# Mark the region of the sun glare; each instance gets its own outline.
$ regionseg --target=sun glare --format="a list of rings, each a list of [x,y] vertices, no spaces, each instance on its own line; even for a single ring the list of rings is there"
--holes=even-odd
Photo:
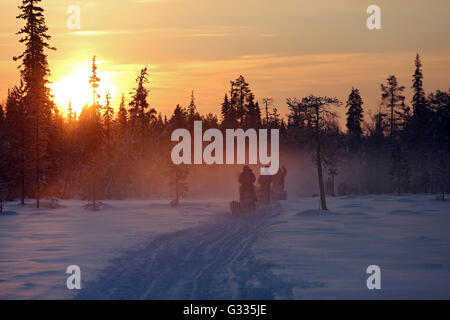
[[[70,74],[62,77],[50,84],[49,86],[54,97],[54,101],[60,109],[66,113],[70,103],[74,112],[79,115],[84,105],[92,103],[92,88],[90,87],[89,80],[91,73],[90,67],[87,66],[82,68],[77,68],[77,70]],[[115,92],[115,87],[112,82],[112,78],[111,73],[105,72],[98,72],[98,76],[101,80],[98,92],[100,95],[100,102],[104,103],[106,92],[109,91],[114,98]]]

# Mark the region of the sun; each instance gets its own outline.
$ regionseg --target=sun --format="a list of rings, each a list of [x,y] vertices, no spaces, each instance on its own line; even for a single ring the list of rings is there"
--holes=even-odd
[[[60,109],[62,109],[66,114],[70,103],[71,104],[73,112],[75,112],[78,116],[81,112],[84,105],[92,103],[92,88],[90,87],[89,80],[91,74],[90,65],[84,65],[86,66],[78,67],[76,70],[69,74],[61,77],[49,85],[54,101]],[[98,72],[98,76],[101,80],[98,92],[100,95],[100,101],[102,104],[105,98],[106,92],[110,92],[113,97],[116,92],[111,73],[105,72]]]

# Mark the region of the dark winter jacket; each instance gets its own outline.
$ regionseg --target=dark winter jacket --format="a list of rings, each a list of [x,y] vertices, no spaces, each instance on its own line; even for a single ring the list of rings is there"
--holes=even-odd
[[[261,188],[264,189],[270,189],[270,185],[271,185],[273,179],[272,175],[260,175],[258,179],[258,182]]]
[[[256,181],[256,177],[255,176],[251,170],[244,170],[239,176],[239,183],[240,183],[242,187],[249,187],[253,186],[254,182]]]

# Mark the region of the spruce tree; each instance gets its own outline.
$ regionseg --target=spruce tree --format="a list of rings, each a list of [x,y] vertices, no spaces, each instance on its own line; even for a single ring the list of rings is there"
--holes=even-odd
[[[38,5],[42,0],[23,0],[22,5],[18,7],[21,11],[17,18],[25,21],[25,26],[21,28],[17,34],[22,36],[19,42],[25,44],[26,49],[23,53],[13,59],[21,62],[19,67],[21,77],[25,85],[25,92],[24,105],[26,109],[27,116],[32,122],[33,144],[35,168],[35,185],[36,207],[39,208],[40,204],[40,193],[42,174],[41,161],[42,155],[47,152],[49,131],[51,130],[50,122],[52,121],[52,114],[54,106],[50,98],[50,90],[47,86],[50,73],[47,58],[46,50],[55,50],[55,48],[50,46],[47,41],[51,39],[46,25],[45,18],[43,14],[44,9]]]
[[[98,94],[97,90],[99,86],[99,82],[102,80],[97,76],[97,70],[98,68],[96,62],[96,56],[93,56],[92,61],[92,65],[91,69],[92,73],[89,80],[89,84],[91,85],[92,91],[92,106],[97,106],[97,102],[100,97],[99,92]]]
[[[187,108],[188,122],[189,120],[190,127],[192,127],[193,126],[193,122],[197,120],[201,120],[201,117],[197,110],[197,107],[195,103],[194,91],[192,89],[190,102]]]
[[[235,121],[236,123],[235,116],[235,112],[229,100],[228,95],[229,94],[225,94],[223,104],[222,102],[221,108],[221,112],[222,120],[221,124],[223,129],[231,128],[235,128]]]
[[[399,86],[396,78],[393,74],[387,78],[387,85],[381,84],[382,95],[381,95],[383,104],[389,109],[390,115],[390,134],[391,138],[393,137],[396,129],[396,123],[395,112],[399,107],[403,107],[404,105],[405,96],[402,94],[405,88],[404,86]]]
[[[103,109],[103,122],[106,139],[107,148],[109,148],[111,145],[112,134],[113,128],[114,114],[114,110],[112,106],[111,108],[111,96],[110,92],[106,92],[105,101],[105,105]]]
[[[247,97],[246,106],[245,124],[245,128],[252,128],[259,129],[261,125],[261,111],[259,105],[259,103],[255,101],[255,99],[254,94],[250,92]]]
[[[231,81],[230,99],[230,103],[232,108],[236,113],[236,120],[238,120],[241,127],[245,126],[244,125],[244,121],[247,111],[246,104],[248,97],[250,93],[249,84],[246,82],[244,77],[241,74],[235,81]]]
[[[6,105],[5,128],[8,141],[5,148],[6,156],[5,160],[7,165],[7,180],[18,189],[18,195],[13,188],[13,195],[20,197],[21,204],[25,204],[25,199],[27,192],[27,187],[30,182],[28,178],[30,155],[26,153],[30,145],[31,138],[31,134],[28,128],[27,115],[25,111],[24,101],[25,93],[25,87],[21,81],[21,85],[8,91],[8,95]]]
[[[172,130],[178,129],[179,128],[183,128],[187,129],[189,127],[188,118],[189,115],[187,110],[178,104],[175,108],[169,122],[171,126]]]
[[[181,198],[187,194],[188,190],[188,185],[186,181],[189,174],[188,166],[182,164],[176,165],[171,162],[169,164],[169,171],[167,172],[168,182],[169,187],[175,195],[175,199],[172,201],[172,205],[178,206]]]
[[[362,134],[361,123],[363,119],[363,107],[362,109],[363,102],[358,89],[352,87],[352,90],[347,101],[346,107],[348,108],[346,115],[347,115],[347,120],[346,124],[348,131],[349,135],[359,138]]]
[[[97,75],[97,69],[95,55],[92,61],[92,72],[89,80],[92,90],[92,104],[84,107],[79,117],[78,134],[77,138],[81,153],[82,180],[81,183],[83,187],[83,196],[92,201],[90,208],[95,211],[99,210],[98,200],[101,196],[101,192],[105,170],[104,163],[104,131],[100,111],[101,107],[99,103],[99,95],[97,91],[99,87],[100,80]]]
[[[121,101],[117,115],[117,120],[116,118],[119,135],[119,139],[125,139],[128,128],[128,112],[125,107],[125,98],[123,94],[122,93]]]
[[[148,101],[147,101],[150,90],[145,86],[149,83],[148,76],[148,68],[146,67],[141,70],[140,74],[137,78],[136,81],[138,85],[131,93],[132,99],[129,104],[131,108],[129,111],[133,128],[135,132],[137,132],[140,137],[141,148],[141,152],[143,155],[145,140],[145,136],[146,130],[150,121],[156,119],[156,110],[150,107]]]
[[[102,115],[104,135],[106,140],[105,143],[105,150],[104,154],[106,177],[106,197],[110,200],[113,196],[113,189],[115,178],[114,171],[114,167],[116,164],[116,160],[114,157],[115,152],[114,147],[113,141],[114,121],[114,110],[111,104],[111,96],[109,92],[106,92],[105,99],[105,104],[103,108],[103,115]]]
[[[422,122],[426,120],[427,110],[427,106],[426,101],[425,92],[423,88],[423,81],[422,64],[420,60],[419,54],[417,54],[415,61],[415,71],[413,75],[412,83],[413,94],[412,101],[413,113],[413,117],[416,122]]]
[[[150,108],[148,101],[147,101],[150,90],[146,86],[149,82],[148,68],[144,67],[141,71],[136,80],[138,86],[131,92],[132,98],[129,104],[131,108],[129,111],[131,119],[132,134],[133,134],[135,148],[138,156],[138,165],[140,173],[138,181],[141,197],[145,196],[144,187],[144,182],[146,178],[146,174],[144,170],[144,165],[146,154],[146,146],[147,142],[146,139],[150,123],[156,119],[156,111],[154,108]]]
[[[116,124],[117,144],[117,152],[116,156],[117,160],[116,172],[117,176],[116,180],[118,181],[117,192],[121,197],[127,198],[130,181],[130,177],[131,173],[129,169],[130,163],[130,158],[129,154],[130,146],[130,136],[128,116],[128,112],[125,107],[125,98],[123,94],[121,100],[115,123]]]

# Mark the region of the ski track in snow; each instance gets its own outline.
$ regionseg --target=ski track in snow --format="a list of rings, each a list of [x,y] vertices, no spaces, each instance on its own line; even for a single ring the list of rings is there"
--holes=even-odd
[[[293,299],[291,287],[271,272],[270,265],[256,260],[252,252],[252,247],[258,237],[263,236],[266,228],[270,225],[270,217],[280,214],[280,205],[274,205],[271,209],[260,212],[254,217],[241,217],[237,218],[229,216],[217,217],[214,221],[202,224],[196,227],[160,236],[150,241],[141,248],[113,260],[111,266],[105,269],[95,281],[84,284],[84,288],[75,298],[80,299],[276,299]]]

